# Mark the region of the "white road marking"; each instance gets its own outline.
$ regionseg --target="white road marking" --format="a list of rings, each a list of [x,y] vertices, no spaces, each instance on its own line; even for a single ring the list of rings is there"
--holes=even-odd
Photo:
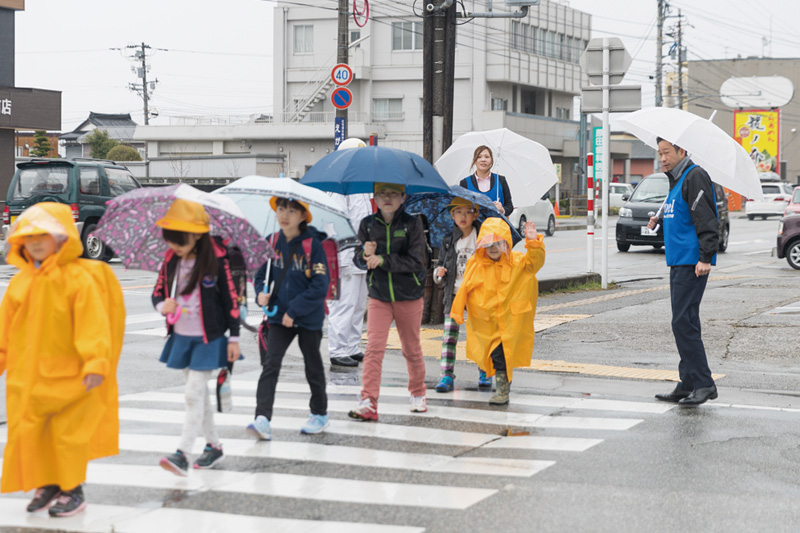
[[[410,413],[408,405],[384,402],[379,404],[378,410],[379,414],[401,415],[424,418],[435,418],[497,425],[548,428],[562,428],[592,430],[626,430],[644,421],[640,419],[561,416],[554,416],[537,414],[437,406],[430,405],[427,413]],[[122,402],[131,401],[184,403],[184,395],[179,393],[155,392],[145,392],[119,397]],[[301,399],[285,399],[277,398],[274,405],[276,409],[308,410],[308,401]],[[348,412],[356,406],[356,401],[328,401],[328,411],[339,412]],[[235,396],[233,400],[234,406],[255,407],[256,402],[254,397]],[[212,397],[212,403],[217,400]]]

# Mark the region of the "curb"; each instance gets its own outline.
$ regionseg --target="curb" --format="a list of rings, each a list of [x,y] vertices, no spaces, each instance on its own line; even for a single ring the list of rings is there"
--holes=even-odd
[[[587,273],[583,274],[556,278],[539,280],[538,284],[539,290],[539,294],[551,293],[561,289],[565,289],[571,286],[584,284],[592,282],[597,283],[601,283],[601,277],[599,273]]]

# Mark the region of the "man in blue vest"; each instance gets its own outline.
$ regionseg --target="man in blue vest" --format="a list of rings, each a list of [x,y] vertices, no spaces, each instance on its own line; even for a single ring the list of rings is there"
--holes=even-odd
[[[670,292],[672,308],[672,329],[680,356],[679,373],[681,381],[672,392],[655,396],[658,400],[678,403],[685,406],[696,406],[718,397],[717,390],[710,371],[701,335],[699,308],[712,265],[716,265],[716,252],[718,248],[718,218],[713,185],[707,172],[692,162],[684,149],[658,137],[658,152],[663,170],[669,178],[670,188],[663,210],[663,223],[666,260],[670,270]],[[658,217],[652,217],[648,225],[652,230],[659,222]]]

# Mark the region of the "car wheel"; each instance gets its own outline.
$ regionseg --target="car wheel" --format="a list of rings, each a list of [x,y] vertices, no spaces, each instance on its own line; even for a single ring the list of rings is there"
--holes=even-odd
[[[795,269],[800,270],[800,240],[793,241],[787,248],[785,255],[788,263],[791,267]]]
[[[748,214],[747,216],[748,220],[754,220],[755,216],[753,215]]]
[[[718,250],[721,252],[725,252],[727,248],[728,244],[730,230],[727,224],[723,226],[723,231],[721,236]]]
[[[525,233],[525,227],[527,220],[525,215],[521,215],[519,221],[518,231],[523,237],[524,239]]]
[[[626,243],[617,242],[617,247],[620,252],[625,252],[629,251],[630,247],[630,244]]]
[[[105,260],[109,259],[108,255],[110,252],[102,241],[94,235],[96,224],[88,224],[84,230],[82,239],[84,248],[84,257],[95,260]]]
[[[768,216],[766,215],[761,215],[761,219],[763,220],[767,220]]]
[[[556,228],[555,220],[554,216],[551,215],[548,220],[547,227],[544,233],[548,236],[553,236],[555,232]]]
[[[663,244],[655,244],[654,243],[653,248],[657,250],[662,248],[663,246]]]

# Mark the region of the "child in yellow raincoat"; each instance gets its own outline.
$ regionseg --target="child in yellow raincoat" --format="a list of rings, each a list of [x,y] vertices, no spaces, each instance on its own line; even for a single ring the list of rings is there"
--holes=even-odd
[[[464,307],[469,317],[467,324],[467,357],[490,375],[496,374],[496,391],[488,403],[503,405],[508,403],[513,369],[530,365],[534,341],[534,318],[538,293],[538,282],[535,275],[544,264],[545,250],[542,235],[538,235],[533,221],[525,223],[526,253],[512,251],[512,239],[508,224],[499,218],[489,218],[482,223],[475,254],[468,261],[462,284],[453,301],[450,317],[459,324],[464,323]]]
[[[112,270],[105,263],[78,258],[84,250],[68,204],[38,203],[23,212],[11,227],[6,249],[6,261],[21,270],[10,280],[0,308],[0,374],[7,370],[8,438],[4,453],[1,493],[37,489],[26,510],[33,512],[49,508],[50,516],[72,516],[87,507],[82,488],[89,460],[117,454],[119,429],[116,370],[124,333],[125,310],[121,289]]]

